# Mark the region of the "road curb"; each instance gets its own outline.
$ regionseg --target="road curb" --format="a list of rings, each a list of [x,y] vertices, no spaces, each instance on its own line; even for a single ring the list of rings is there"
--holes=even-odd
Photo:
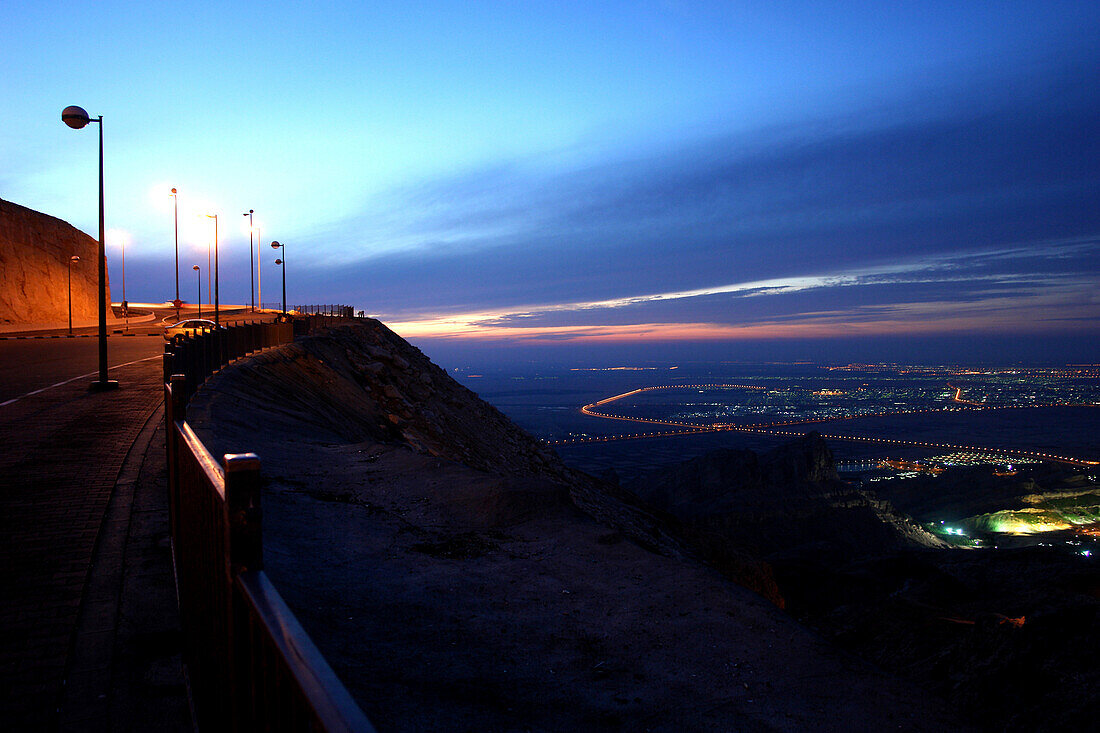
[[[95,670],[112,669],[120,620],[119,611],[127,548],[133,516],[134,496],[141,468],[164,410],[162,403],[156,407],[145,417],[142,427],[129,447],[120,467],[99,527],[88,574],[70,646],[70,653],[65,673],[64,696],[59,713],[62,722],[71,723],[77,720],[87,724],[89,713],[99,712],[104,723],[109,722],[109,707],[97,704],[109,696],[111,689],[111,675],[96,674]],[[102,639],[109,628],[112,644],[103,643]]]

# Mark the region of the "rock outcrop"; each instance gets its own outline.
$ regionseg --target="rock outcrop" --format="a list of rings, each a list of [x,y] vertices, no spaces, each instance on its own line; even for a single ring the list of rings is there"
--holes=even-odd
[[[74,320],[94,320],[98,315],[97,286],[98,270],[96,263],[98,245],[95,239],[59,219],[4,200],[0,200],[0,324],[43,324],[65,325],[68,317],[68,263],[71,256],[80,256],[80,262],[72,266],[72,310]],[[110,302],[109,283],[106,299]]]

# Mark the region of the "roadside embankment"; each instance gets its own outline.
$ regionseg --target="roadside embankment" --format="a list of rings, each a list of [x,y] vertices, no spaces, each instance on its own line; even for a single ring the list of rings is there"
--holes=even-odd
[[[563,466],[553,454],[379,323],[367,321],[258,355],[222,370],[191,401],[187,419],[214,453],[254,451],[263,461],[265,568],[325,655],[379,730],[620,730],[924,730],[961,729],[953,717],[920,691],[842,654],[759,597],[690,558],[657,518],[596,482]]]

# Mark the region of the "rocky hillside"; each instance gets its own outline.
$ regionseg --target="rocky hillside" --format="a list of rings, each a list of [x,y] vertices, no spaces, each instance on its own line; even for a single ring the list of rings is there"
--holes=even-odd
[[[944,543],[870,493],[838,480],[830,449],[820,436],[815,433],[761,455],[747,450],[718,450],[675,466],[660,469],[627,486],[637,496],[657,509],[670,513],[683,523],[690,535],[717,535],[723,544],[761,558],[805,556],[821,561],[839,561],[913,547],[947,547]]]
[[[72,303],[74,320],[89,320],[98,317],[96,289],[97,276],[97,241],[61,220],[0,199],[0,324],[65,324],[68,316],[67,285],[69,258],[74,255],[80,256],[80,262],[72,267]],[[107,298],[110,303],[109,284]]]
[[[762,587],[772,589],[788,611],[849,650],[937,691],[983,729],[1006,731],[1061,731],[1091,728],[1100,694],[1094,649],[1100,634],[1100,576],[1093,562],[1052,536],[1047,546],[995,550],[996,536],[987,537],[988,550],[951,549],[913,522],[943,518],[973,530],[1008,517],[1053,525],[1069,516],[1079,523],[1096,517],[1097,493],[1089,478],[1061,467],[1030,466],[1018,476],[997,478],[988,467],[954,468],[939,476],[881,483],[874,491],[838,482],[829,449],[820,437],[812,434],[761,456],[748,451],[718,451],[653,473],[630,486],[640,497],[680,519],[684,535],[714,563],[753,569]]]
[[[838,652],[766,601],[688,556],[667,523],[616,489],[569,470],[545,448],[379,323],[368,320],[261,354],[224,369],[195,395],[186,418],[214,453],[255,451],[262,461],[265,562],[268,573],[379,730],[921,730],[961,729],[952,715],[918,690]]]
[[[510,506],[513,513],[524,514],[523,502],[531,500],[539,507],[546,497],[528,493],[520,479],[534,479],[537,486],[557,485],[564,499],[611,524],[635,540],[671,555],[682,555],[681,544],[666,531],[664,525],[624,494],[565,467],[553,452],[519,428],[378,321],[369,320],[364,326],[337,328],[242,362],[208,385],[207,392],[217,392],[216,399],[197,400],[188,418],[194,425],[219,427],[209,434],[218,454],[231,451],[224,441],[238,427],[249,431],[261,414],[264,427],[283,441],[402,446],[419,455],[441,458],[501,479],[493,510],[487,496],[468,496],[473,505],[456,511],[470,515],[496,511],[502,506]],[[460,492],[446,498],[452,504],[463,500]]]

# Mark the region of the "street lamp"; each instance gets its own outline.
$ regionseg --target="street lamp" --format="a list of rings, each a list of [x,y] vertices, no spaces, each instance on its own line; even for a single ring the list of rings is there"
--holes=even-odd
[[[98,311],[99,333],[98,343],[99,379],[90,385],[90,389],[97,391],[104,391],[118,388],[118,381],[107,379],[106,293],[105,234],[103,168],[103,132],[102,115],[93,121],[85,110],[78,106],[68,106],[62,112],[62,121],[72,129],[81,129],[91,122],[99,122],[99,232],[98,255]]]
[[[254,270],[255,268],[253,256],[253,216],[254,210],[252,208],[242,216],[249,216],[250,246],[250,274],[251,304],[252,311],[255,312],[255,289]]]
[[[261,310],[263,310],[262,291],[262,270],[259,247],[262,240],[261,234],[262,230],[262,226],[258,226],[256,234],[256,248],[257,256],[255,265],[256,273],[257,295],[257,301]]]
[[[198,297],[197,303],[198,307],[198,318],[202,319],[201,302],[201,271],[199,265],[193,265],[193,269],[196,273]]]
[[[125,236],[118,236],[121,253],[122,294],[122,305],[125,322],[125,330],[128,331],[128,302],[126,297],[125,258]]]
[[[219,281],[218,246],[218,214],[207,215],[207,218],[214,218],[215,229],[214,270],[214,320],[216,325],[219,325]]]
[[[180,319],[180,307],[182,303],[180,299],[179,286],[179,267],[178,244],[178,193],[176,188],[172,188],[171,192],[174,202],[174,223],[175,245],[175,299],[173,303],[176,309],[177,323]]]
[[[285,317],[287,313],[285,266],[285,246],[276,241],[271,241],[271,247],[276,250],[282,249],[283,258],[277,258],[274,263],[282,267],[282,292],[283,316]]]
[[[71,269],[72,265],[79,262],[80,260],[79,256],[73,255],[68,261],[68,334],[72,336],[72,318],[71,295]]]

